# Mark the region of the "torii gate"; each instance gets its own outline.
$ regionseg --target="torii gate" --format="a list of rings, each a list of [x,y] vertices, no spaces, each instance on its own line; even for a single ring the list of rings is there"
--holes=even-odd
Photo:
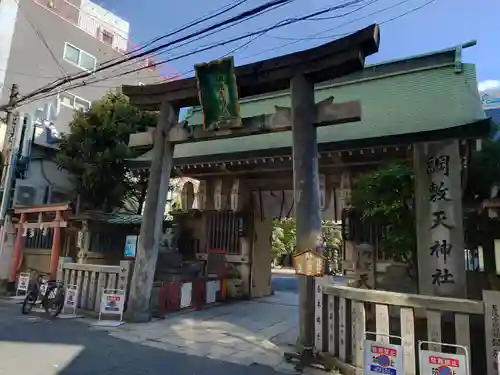
[[[144,109],[160,110],[158,125],[155,131],[152,161],[140,237],[126,315],[129,320],[138,322],[151,320],[149,302],[157,258],[168,185],[173,165],[173,153],[175,144],[180,143],[292,130],[293,142],[293,173],[297,228],[297,250],[320,249],[322,225],[320,207],[317,138],[316,127],[356,121],[361,119],[361,107],[359,102],[332,104],[333,97],[315,105],[313,85],[364,69],[365,57],[379,51],[379,25],[372,25],[348,36],[314,48],[238,67],[235,72],[240,98],[287,89],[291,90],[291,108],[277,108],[278,116],[260,116],[243,120],[243,127],[239,129],[226,129],[222,131],[184,128],[184,124],[177,124],[179,108],[200,105],[196,78],[191,78],[149,86],[123,86],[123,93],[129,97],[132,104]],[[300,275],[300,334],[299,341],[303,349],[300,355],[301,365],[313,362],[314,330],[314,278]]]

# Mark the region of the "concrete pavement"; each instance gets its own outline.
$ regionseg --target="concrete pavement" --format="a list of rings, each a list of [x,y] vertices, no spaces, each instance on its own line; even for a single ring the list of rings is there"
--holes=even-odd
[[[283,351],[296,340],[298,322],[297,297],[296,293],[278,293],[273,296],[215,307],[199,311],[173,314],[164,319],[144,324],[126,324],[117,328],[91,326],[92,321],[82,320],[60,320],[50,321],[34,315],[20,316],[19,306],[0,304],[0,374],[33,375],[80,375],[92,373],[102,375],[115,372],[125,375],[136,375],[162,374],[167,371],[179,375],[227,375],[237,373],[241,375],[269,375],[281,373],[293,373],[293,366],[283,361]],[[319,370],[305,370],[306,374]]]

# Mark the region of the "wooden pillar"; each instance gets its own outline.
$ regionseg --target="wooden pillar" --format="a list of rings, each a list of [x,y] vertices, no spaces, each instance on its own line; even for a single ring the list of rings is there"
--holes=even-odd
[[[59,263],[59,259],[61,254],[61,232],[60,223],[62,219],[61,211],[56,211],[56,216],[55,221],[56,225],[53,232],[53,241],[51,253],[50,268],[50,272],[49,270],[51,280],[55,280],[57,276],[57,272]]]
[[[19,264],[22,258],[23,244],[23,234],[24,228],[23,228],[25,220],[25,214],[21,214],[16,236],[13,253],[11,266],[9,278],[9,282],[14,283],[16,282],[18,272]]]
[[[462,298],[466,297],[466,278],[464,246],[461,178],[461,163],[458,140],[447,140],[438,142],[415,144],[414,149],[415,177],[415,194],[416,214],[419,293],[424,294]]]
[[[317,139],[317,133],[314,124],[315,113],[314,90],[314,84],[301,74],[297,74],[291,80],[291,96],[293,155],[293,173],[295,208],[296,226],[296,251],[303,251],[307,249],[319,250],[321,245],[322,223],[320,206],[318,160]],[[312,350],[314,343],[314,333],[315,291],[314,278],[309,276],[299,276],[300,331],[299,338],[299,344],[306,350]]]
[[[168,188],[173,161],[174,146],[168,139],[170,129],[176,123],[175,112],[169,102],[163,102],[160,109],[160,113],[154,137],[153,156],[151,165],[144,210],[143,220],[142,220],[133,274],[130,286],[130,292],[125,316],[127,320],[135,322],[145,322],[151,320],[150,298],[157,260],[159,247],[162,235],[162,229]]]

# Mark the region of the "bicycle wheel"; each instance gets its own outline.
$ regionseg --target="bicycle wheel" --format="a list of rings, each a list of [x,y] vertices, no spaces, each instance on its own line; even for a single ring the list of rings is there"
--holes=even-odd
[[[53,286],[50,288],[48,288],[45,296],[43,301],[43,305],[46,312],[51,318],[57,317],[61,312],[63,308],[64,304],[64,300],[65,296],[63,287],[57,286]]]
[[[35,303],[36,303],[37,297],[36,293],[35,293],[31,291],[29,292],[28,292],[22,304],[21,308],[21,312],[25,315],[30,313]]]

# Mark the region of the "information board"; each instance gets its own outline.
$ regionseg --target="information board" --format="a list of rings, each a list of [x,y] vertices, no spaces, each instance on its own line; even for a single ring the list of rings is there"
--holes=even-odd
[[[19,295],[19,292],[27,293],[29,285],[30,277],[31,276],[30,273],[20,273],[18,279],[18,281],[16,291],[16,295]]]
[[[125,300],[125,291],[117,289],[105,289],[102,294],[100,306],[99,319],[100,321],[103,315],[119,315],[121,322],[123,315]]]
[[[426,350],[420,350],[420,375],[469,375],[466,355],[462,354],[452,354]]]
[[[404,355],[402,346],[383,343],[370,340],[365,340],[364,345],[364,375],[380,374],[397,375],[404,375],[403,359]]]
[[[67,285],[66,290],[65,296],[64,307],[63,308],[64,312],[70,311],[70,314],[75,315],[76,313],[78,297],[78,289],[77,285]]]

